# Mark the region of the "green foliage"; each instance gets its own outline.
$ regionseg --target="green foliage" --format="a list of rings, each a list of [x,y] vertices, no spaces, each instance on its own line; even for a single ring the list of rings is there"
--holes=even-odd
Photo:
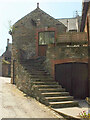
[[[79,117],[86,119],[89,119],[90,117],[90,111],[86,112],[87,111],[82,111],[84,112],[79,113]]]
[[[13,31],[14,33],[15,28],[12,24],[12,21],[10,20],[8,21],[9,27],[9,33],[11,36]]]
[[[11,20],[8,21],[9,27],[9,31],[12,31],[13,28]]]

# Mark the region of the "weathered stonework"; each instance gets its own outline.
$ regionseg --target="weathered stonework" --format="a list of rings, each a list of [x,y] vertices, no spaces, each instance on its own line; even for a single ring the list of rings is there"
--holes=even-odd
[[[58,34],[66,31],[66,27],[61,23],[57,20],[52,17],[43,11],[39,8],[36,8],[36,9],[18,21],[14,24],[12,34],[12,40],[13,38],[12,45],[13,43],[12,52],[12,60],[11,71],[12,71],[11,75],[12,79],[12,84],[13,82],[13,75],[14,73],[13,68],[14,62],[12,62],[16,60],[16,62],[18,61],[22,61],[24,60],[38,57],[38,47],[37,49],[38,44],[37,31],[41,29],[47,29],[45,28],[51,29],[49,28],[54,28],[56,29]]]
[[[66,27],[57,20],[56,20],[52,17],[47,14],[43,11],[40,9],[38,8],[36,9],[20,20],[14,25],[13,30],[12,36],[13,38],[13,46],[16,46],[18,50],[18,53],[19,51],[22,58],[23,59],[30,59],[32,57],[36,56],[36,35],[35,35],[37,31],[37,29],[46,28],[46,27],[49,28],[53,27],[57,29],[57,33],[59,33],[59,34],[66,31]],[[39,19],[39,23],[38,25],[38,21]],[[57,26],[58,23],[58,28]]]
[[[15,61],[14,66],[15,67],[14,74],[15,75],[14,78],[14,82],[18,88],[19,89],[28,95],[32,96],[33,94],[32,87],[33,85],[30,75],[23,65],[18,61]]]
[[[86,46],[87,46],[87,34],[83,33],[65,33],[66,29],[66,27],[58,21],[53,18],[40,9],[38,8],[37,8],[26,16],[20,20],[14,25],[12,33],[13,42],[12,55],[12,63],[11,67],[12,71],[12,83],[15,83],[19,89],[28,94],[29,95],[34,95],[36,99],[40,101],[41,96],[39,96],[40,94],[37,87],[32,87],[33,85],[31,72],[32,70],[32,64],[30,69],[29,67],[31,60],[34,61],[33,67],[35,73],[35,69],[39,68],[42,65],[36,65],[34,60],[37,60],[40,64],[40,61],[38,61],[38,58],[42,60],[43,56],[39,56],[39,33],[42,32],[54,32],[54,38],[55,42],[53,44],[49,44],[47,45],[46,54],[43,69],[45,68],[53,77],[55,76],[54,72],[55,70],[54,66],[56,65],[54,64],[60,64],[68,62],[87,62],[88,51]],[[37,75],[37,72],[36,75],[36,76],[33,75],[33,77],[38,77],[39,80],[42,80],[42,81],[37,82],[39,81],[35,78],[35,80],[37,80],[35,84],[39,84],[39,83],[43,85],[44,84],[51,84],[52,86],[52,81],[51,83],[47,83],[48,79],[46,79],[46,83],[43,80],[44,79],[39,78],[40,74]],[[28,71],[27,70],[24,65],[24,62],[27,62],[27,68],[30,70],[31,68],[31,71]],[[38,70],[36,71],[40,73],[41,71]],[[30,60],[29,63],[26,61]],[[42,103],[44,100],[43,98]],[[41,53],[43,51],[42,49]],[[43,73],[43,71],[41,68],[42,71]]]
[[[71,47],[56,45],[58,46],[55,46],[51,47],[53,46],[48,46],[46,57],[45,65],[46,71],[47,69],[49,73],[50,72],[53,76],[52,70],[54,69],[52,67],[53,61],[57,60],[55,61],[59,60],[57,61],[60,61],[55,63],[58,64],[56,63],[60,64],[66,62],[66,63],[69,62],[82,62],[82,58],[83,59],[88,58],[88,47],[82,47],[84,46],[76,47],[71,46]],[[87,60],[85,61],[85,59],[83,62],[89,62]],[[61,61],[65,61],[63,62],[59,62]]]

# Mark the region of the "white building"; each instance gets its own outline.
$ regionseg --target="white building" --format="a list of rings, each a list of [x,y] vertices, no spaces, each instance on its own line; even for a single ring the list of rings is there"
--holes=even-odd
[[[58,19],[60,22],[64,24],[67,28],[67,32],[72,31],[80,32],[78,31],[80,31],[81,17],[79,16],[72,18],[64,18]]]

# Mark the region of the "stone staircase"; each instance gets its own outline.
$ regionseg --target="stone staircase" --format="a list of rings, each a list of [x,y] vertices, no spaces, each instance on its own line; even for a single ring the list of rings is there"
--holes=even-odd
[[[44,58],[43,59],[41,58],[37,58],[39,59],[31,60],[23,61],[22,63],[25,69],[26,70],[27,70],[30,75],[31,85],[32,83],[32,88],[33,96],[39,101],[44,104],[49,106],[53,108],[57,108],[72,107],[78,106],[78,102],[76,100],[75,102],[72,96],[70,96],[69,92],[66,92],[64,87],[63,89],[62,86],[58,84],[59,83],[55,81],[48,72],[45,71],[44,68],[43,64]]]

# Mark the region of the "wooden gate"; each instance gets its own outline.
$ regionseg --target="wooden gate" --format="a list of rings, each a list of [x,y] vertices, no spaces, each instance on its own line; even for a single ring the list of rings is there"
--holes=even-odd
[[[62,64],[59,64],[55,65],[55,77],[56,81],[60,82],[58,83],[62,85],[62,87],[66,88],[66,90],[70,92],[70,95],[72,95],[76,98],[83,99],[88,96],[88,65],[85,63],[66,63]]]

